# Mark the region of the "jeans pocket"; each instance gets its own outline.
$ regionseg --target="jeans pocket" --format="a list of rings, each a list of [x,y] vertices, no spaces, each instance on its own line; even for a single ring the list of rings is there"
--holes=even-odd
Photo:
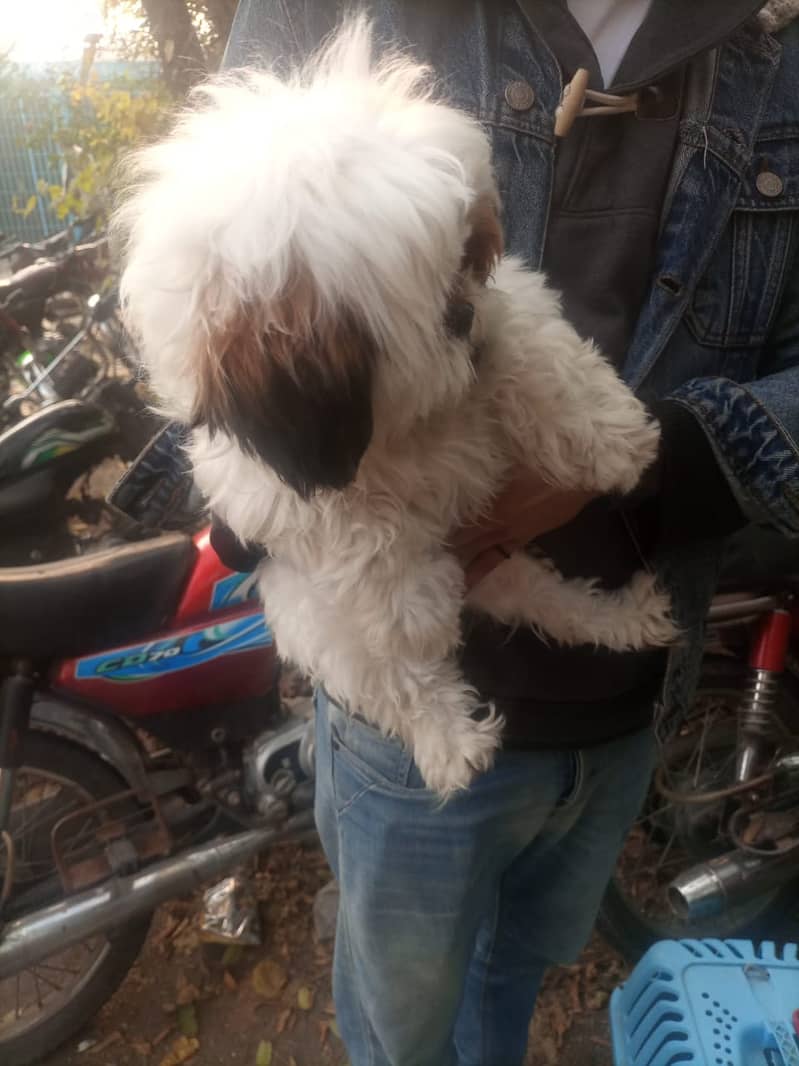
[[[376,728],[359,718],[355,718],[330,702],[330,732],[332,753],[333,782],[337,808],[341,814],[367,792],[373,792],[385,797],[422,799],[429,802],[433,796],[426,788],[411,755],[398,738],[386,738]]]

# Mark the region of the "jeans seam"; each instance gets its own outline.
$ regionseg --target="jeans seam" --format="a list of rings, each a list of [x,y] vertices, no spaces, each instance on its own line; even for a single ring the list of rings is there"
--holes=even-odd
[[[341,817],[348,813],[354,804],[367,793],[371,791],[373,787],[371,784],[364,784],[342,807],[337,809],[337,816]]]
[[[357,1002],[357,1011],[362,1033],[363,1041],[368,1052],[368,1061],[367,1066],[375,1066],[374,1048],[371,1033],[371,1029],[367,1022],[363,1004],[360,994],[356,994],[355,998]],[[349,919],[344,901],[345,895],[342,882],[340,882],[341,889],[339,906],[343,912],[342,916],[346,931],[346,947],[351,975],[354,979],[358,972],[352,952],[352,940],[349,923]]]
[[[490,948],[487,957],[480,994],[479,1020],[480,1028],[480,1062],[487,1062],[487,1027],[485,1023],[485,1005],[487,994],[491,964],[495,950],[501,900],[501,880],[500,887],[497,891],[495,898],[495,904],[493,909]]]

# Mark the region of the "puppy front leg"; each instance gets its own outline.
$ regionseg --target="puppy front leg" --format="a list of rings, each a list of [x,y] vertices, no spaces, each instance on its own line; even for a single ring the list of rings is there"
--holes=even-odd
[[[602,493],[631,491],[658,454],[659,426],[592,343],[582,340],[574,329],[553,308],[553,313],[533,317],[526,308],[517,312],[529,327],[523,332],[515,325],[516,348],[509,373],[500,386],[497,397],[501,416],[523,462],[564,488],[593,490]],[[511,301],[511,330],[517,297]],[[552,299],[551,294],[538,292],[538,297]]]
[[[427,786],[444,798],[468,785],[476,773],[489,768],[500,740],[501,720],[493,714],[478,720],[473,716],[480,706],[477,694],[463,679],[453,656],[460,639],[459,617],[463,599],[463,573],[457,561],[443,551],[404,559],[398,551],[376,559],[344,593],[335,583],[312,578],[274,559],[264,571],[259,589],[282,656],[296,662],[323,685],[338,703],[361,715],[384,734],[399,736],[412,752]]]
[[[374,613],[363,603],[364,645],[375,672],[369,671],[369,684],[353,707],[384,731],[398,734],[410,749],[427,786],[443,798],[468,786],[476,773],[489,769],[500,741],[502,722],[493,712],[478,720],[475,716],[479,706],[478,695],[464,680],[455,661],[455,651],[460,641],[460,616],[464,594],[464,575],[458,562],[449,553],[438,551],[405,559],[399,551],[371,569],[366,600],[378,609]]]
[[[465,683],[455,660],[405,661],[393,663],[388,671],[383,670],[384,688],[380,699],[371,700],[361,706],[361,714],[385,728],[386,716],[393,725],[391,732],[398,734],[411,751],[427,787],[445,799],[454,793],[468,787],[475,775],[490,768],[501,740],[502,720],[490,707],[487,714],[475,717],[481,709],[476,691]]]

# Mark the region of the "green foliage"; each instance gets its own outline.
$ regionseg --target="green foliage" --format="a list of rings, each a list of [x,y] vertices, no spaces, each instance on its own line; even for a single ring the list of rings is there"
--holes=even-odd
[[[159,81],[117,79],[111,82],[91,82],[83,86],[73,76],[64,76],[59,81],[57,90],[34,79],[19,79],[18,87],[31,106],[25,110],[36,117],[29,132],[28,147],[50,150],[57,164],[66,167],[66,183],[62,186],[39,182],[38,193],[60,219],[96,215],[102,224],[110,212],[120,177],[119,162],[129,150],[157,137],[164,130],[169,118],[172,101]],[[36,202],[34,198],[20,209],[25,212],[33,210]]]

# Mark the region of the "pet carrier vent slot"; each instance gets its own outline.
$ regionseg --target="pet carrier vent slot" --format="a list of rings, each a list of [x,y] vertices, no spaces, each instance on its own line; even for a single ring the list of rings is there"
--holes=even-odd
[[[692,955],[697,958],[703,958],[703,952],[698,949],[694,944],[687,941],[681,941],[681,947]]]
[[[657,1008],[659,1004],[664,1003],[669,1004],[676,1003],[679,997],[674,993],[667,990],[662,990],[656,996],[643,1010],[640,1017],[631,1030],[630,1036],[634,1037],[638,1030]],[[649,985],[644,991],[649,992],[653,991],[653,986]],[[641,1001],[642,997],[640,995],[636,1001],[636,1005]]]
[[[668,1011],[657,1018],[643,1037],[638,1041],[635,1050],[636,1057],[640,1054],[645,1046],[655,1034],[661,1026],[674,1023],[681,1023],[684,1021],[682,1013],[674,1011]]]
[[[660,1043],[642,1066],[651,1066],[657,1059],[661,1052],[666,1048],[668,1044],[674,1041],[685,1042],[689,1039],[687,1035],[676,1030],[673,1030],[662,1039]]]

